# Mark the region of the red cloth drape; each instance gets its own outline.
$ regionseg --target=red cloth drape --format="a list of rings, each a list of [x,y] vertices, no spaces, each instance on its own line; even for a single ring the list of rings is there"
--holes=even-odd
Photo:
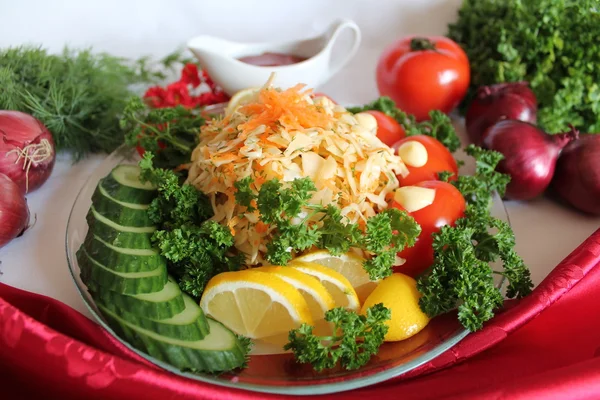
[[[375,386],[333,395],[326,395],[328,399],[376,398],[380,399],[550,399],[600,399],[600,230],[598,230],[553,270],[531,295],[508,308],[478,332],[470,335],[456,346],[436,359],[401,377]],[[0,284],[0,399],[58,398],[65,399],[215,399],[240,400],[280,398],[279,396],[228,389],[181,378],[158,369],[130,352],[92,321],[65,305],[53,299]]]

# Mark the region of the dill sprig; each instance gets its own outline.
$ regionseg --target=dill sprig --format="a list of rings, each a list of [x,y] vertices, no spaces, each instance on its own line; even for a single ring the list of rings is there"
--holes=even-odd
[[[101,53],[97,54],[88,49],[82,50],[65,49],[61,54],[50,54],[47,50],[37,47],[17,47],[0,50],[0,109],[16,110],[28,113],[39,119],[52,133],[58,150],[71,150],[78,159],[90,152],[110,152],[123,143],[123,132],[119,125],[119,117],[137,84],[146,84],[160,80],[166,75],[161,71],[154,71],[148,57],[133,61]],[[168,68],[172,65],[176,55],[168,55],[163,61],[163,65]]]

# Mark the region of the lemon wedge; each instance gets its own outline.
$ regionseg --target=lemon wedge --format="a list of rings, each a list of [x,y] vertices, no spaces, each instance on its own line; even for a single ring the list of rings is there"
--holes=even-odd
[[[309,308],[314,322],[318,321],[324,318],[324,313],[336,306],[334,299],[321,282],[312,276],[290,267],[272,266],[256,268],[252,270],[275,274],[283,280],[292,285],[302,294]]]
[[[288,266],[318,279],[327,290],[334,300],[336,307],[342,307],[356,311],[360,308],[359,300],[354,289],[348,280],[341,274],[330,268],[314,263],[304,262],[295,260]]]
[[[429,322],[429,317],[420,309],[419,300],[421,295],[418,290],[416,280],[409,276],[399,273],[395,273],[381,281],[362,306],[361,314],[365,314],[368,308],[376,304],[381,303],[391,311],[391,319],[385,322],[389,328],[384,340],[387,341],[398,341],[407,339],[421,331]]]
[[[289,332],[289,330],[297,328],[303,323],[313,324],[309,306],[300,292],[293,286],[275,274],[251,270],[225,272],[217,275],[211,279],[207,285],[200,302],[200,306],[205,313],[223,324],[236,333],[252,339],[258,339]]]
[[[258,93],[260,92],[261,88],[253,87],[238,91],[231,97],[225,110],[225,115],[230,115],[238,109],[239,107],[257,100]]]
[[[324,250],[307,253],[295,259],[297,261],[315,263],[330,268],[343,275],[350,283],[355,290],[360,302],[362,304],[377,285],[379,281],[372,281],[363,267],[364,259],[353,253],[346,253],[339,256],[335,256]]]

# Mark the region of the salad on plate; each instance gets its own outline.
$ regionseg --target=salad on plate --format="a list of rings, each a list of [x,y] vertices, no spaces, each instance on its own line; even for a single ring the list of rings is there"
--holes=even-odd
[[[120,123],[129,131],[128,144],[139,144],[140,164],[120,164],[98,182],[87,217],[89,229],[77,255],[81,278],[103,316],[116,333],[137,349],[187,372],[233,372],[245,367],[251,354],[291,353],[297,362],[309,364],[317,373],[337,366],[350,370],[365,366],[383,343],[409,339],[426,327],[432,318],[457,308],[460,324],[475,331],[502,306],[504,296],[494,276],[507,278],[507,297],[524,296],[531,288],[530,274],[514,250],[514,237],[508,224],[489,215],[493,192],[502,192],[509,179],[494,170],[502,155],[470,145],[465,152],[476,159],[476,172],[471,175],[459,175],[459,165],[449,149],[456,150],[458,140],[448,117],[434,110],[429,121],[419,123],[397,109],[387,97],[360,108],[346,108],[300,85],[277,89],[268,82],[264,87],[244,90],[233,97],[221,115],[201,115],[182,107],[148,110],[139,99],[132,99]],[[390,132],[397,132],[398,143],[389,147],[390,141]]]

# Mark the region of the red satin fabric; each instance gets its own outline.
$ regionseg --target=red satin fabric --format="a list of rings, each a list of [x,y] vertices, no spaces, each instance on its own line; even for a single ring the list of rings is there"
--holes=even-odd
[[[482,330],[469,336],[455,347],[436,359],[399,378],[371,387],[333,395],[326,395],[327,399],[375,398],[380,399],[600,399],[600,230],[598,230],[553,270],[531,295],[517,303],[513,303]],[[155,400],[176,399],[214,399],[241,400],[282,398],[278,396],[223,388],[178,377],[158,369],[129,351],[93,322],[67,306],[55,300],[0,284],[0,399],[139,399]]]

